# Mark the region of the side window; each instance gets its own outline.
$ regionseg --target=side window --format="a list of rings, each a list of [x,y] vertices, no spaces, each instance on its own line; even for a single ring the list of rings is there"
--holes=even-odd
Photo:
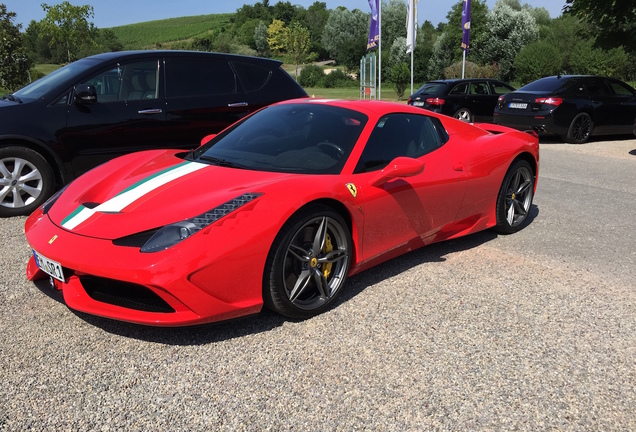
[[[130,100],[155,99],[158,97],[158,60],[151,60],[149,61],[137,62],[115,66],[92,77],[84,82],[95,87],[97,95],[97,99],[99,103],[105,103],[117,101]]]
[[[604,80],[600,79],[592,79],[587,81],[585,85],[589,92],[594,96],[607,96],[611,94]]]
[[[616,95],[625,96],[634,96],[634,92],[628,87],[622,83],[621,82],[613,81],[609,81],[610,86]]]
[[[382,169],[396,157],[403,156],[418,158],[439,148],[448,140],[448,136],[439,119],[425,115],[407,114],[392,114],[383,117],[379,120],[371,134],[354,172],[359,173],[368,172]]]
[[[470,86],[470,94],[477,95],[485,95],[489,94],[489,91],[488,86],[486,82],[472,82]]]
[[[453,95],[460,94],[466,94],[468,90],[468,83],[463,83],[455,86],[449,93],[450,94],[455,94]]]
[[[210,59],[182,58],[168,58],[166,61],[166,94],[167,98],[174,98],[200,96],[201,97],[228,94],[234,94],[237,92],[235,75],[228,62],[224,60]]]
[[[506,84],[498,82],[492,82],[491,85],[493,93],[493,94],[500,95],[514,91],[516,90],[512,87]]]
[[[270,69],[262,66],[248,63],[234,61],[232,63],[243,88],[247,92],[256,91],[262,88],[268,81],[272,73]]]

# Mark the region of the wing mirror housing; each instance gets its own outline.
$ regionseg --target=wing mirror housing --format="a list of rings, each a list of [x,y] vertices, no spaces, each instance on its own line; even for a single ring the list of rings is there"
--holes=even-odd
[[[405,177],[409,177],[417,175],[423,172],[424,168],[424,161],[402,156],[394,159],[381,171],[377,175],[372,181],[371,184],[377,187],[393,179]]]
[[[97,103],[97,94],[94,86],[87,84],[79,84],[75,88],[74,97],[75,103],[86,104],[93,104]]]
[[[210,134],[201,139],[201,145],[203,145],[207,143],[213,139],[218,135],[216,134]]]

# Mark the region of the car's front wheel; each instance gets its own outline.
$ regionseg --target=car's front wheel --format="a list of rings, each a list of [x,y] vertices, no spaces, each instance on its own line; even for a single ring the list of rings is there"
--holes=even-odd
[[[317,204],[313,204],[300,210],[286,222],[275,239],[268,256],[263,279],[263,296],[265,304],[270,308],[285,316],[295,319],[305,319],[323,312],[334,302],[346,280],[351,258],[351,235],[347,224],[341,215],[329,207]]]
[[[31,149],[20,146],[16,147],[0,147],[0,217],[7,217],[30,214],[42,204],[54,191],[54,178],[52,170],[43,156]]]
[[[510,168],[505,176],[497,198],[496,218],[497,220],[496,231],[506,234],[513,233],[521,229],[529,214],[533,198],[535,181],[535,177],[532,169],[529,163],[523,160],[517,160]]]
[[[454,115],[454,117],[460,120],[465,122],[472,123],[473,121],[473,116],[471,112],[466,108],[460,108]]]
[[[594,128],[594,123],[589,114],[583,112],[576,115],[572,121],[565,137],[566,142],[574,144],[582,144],[588,141]]]

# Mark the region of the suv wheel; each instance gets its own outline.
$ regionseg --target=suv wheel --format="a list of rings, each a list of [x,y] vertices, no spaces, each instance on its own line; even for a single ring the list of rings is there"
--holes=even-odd
[[[54,178],[52,170],[42,155],[33,150],[23,147],[2,147],[0,151],[0,217],[9,217],[30,214],[42,204],[54,191]]]

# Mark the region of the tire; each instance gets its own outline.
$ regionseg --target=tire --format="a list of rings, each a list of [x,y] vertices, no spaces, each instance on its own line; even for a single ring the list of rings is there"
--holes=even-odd
[[[301,209],[284,224],[273,243],[267,259],[263,279],[263,299],[267,307],[289,318],[296,319],[306,319],[319,314],[328,309],[338,296],[346,280],[351,258],[351,235],[347,224],[341,215],[326,205],[313,204]]]
[[[501,233],[508,234],[516,232],[520,230],[527,219],[532,203],[534,191],[535,179],[534,173],[529,163],[523,160],[518,160],[512,164],[505,176],[497,198],[496,209],[496,215],[497,223],[495,230]]]
[[[453,117],[462,121],[469,123],[473,123],[473,116],[469,109],[464,108],[460,108],[454,115]]]
[[[23,147],[1,147],[0,152],[0,217],[9,217],[30,214],[40,206],[54,191],[54,176],[51,168],[42,155],[33,150]]]
[[[566,142],[574,144],[582,144],[588,141],[594,129],[594,123],[589,114],[583,112],[576,115],[572,121],[565,137]]]

